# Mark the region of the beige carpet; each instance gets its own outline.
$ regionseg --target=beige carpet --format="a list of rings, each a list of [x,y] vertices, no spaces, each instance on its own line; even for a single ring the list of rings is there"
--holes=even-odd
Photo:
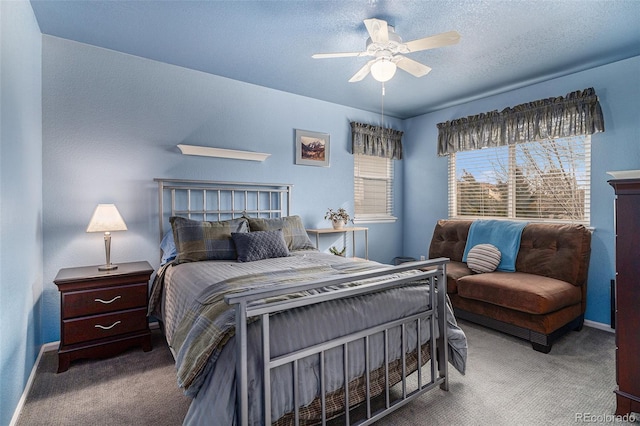
[[[586,327],[580,332],[572,332],[555,344],[549,355],[533,351],[527,342],[465,322],[460,322],[470,341],[467,374],[463,376],[450,368],[450,392],[438,390],[427,394],[380,421],[377,425],[569,425],[579,423],[581,418],[591,424],[615,423],[611,418],[615,409],[615,339],[612,333]],[[180,425],[190,402],[177,388],[172,358],[161,335],[156,329],[153,334],[154,351],[146,353],[136,348],[119,356],[105,360],[75,361],[68,372],[56,374],[57,362],[55,352],[45,353],[38,368],[34,383],[18,422],[18,426],[45,425]],[[214,418],[210,424],[217,425]]]

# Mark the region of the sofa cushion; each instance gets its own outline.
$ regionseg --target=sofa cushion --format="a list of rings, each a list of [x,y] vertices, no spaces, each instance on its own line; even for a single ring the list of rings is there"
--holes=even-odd
[[[495,271],[499,264],[502,256],[500,250],[492,244],[477,244],[468,251],[467,258],[467,265],[473,272],[480,273],[492,272]]]
[[[473,273],[467,266],[465,263],[461,262],[454,261],[450,261],[446,266],[447,278],[447,293],[457,293],[457,280],[462,277],[469,275]]]
[[[461,262],[463,255],[470,226],[473,221],[455,220],[439,220],[436,225],[430,245],[429,250],[429,259],[442,257],[446,257],[453,261]]]
[[[521,243],[516,262],[516,271],[535,274],[553,278],[570,283],[577,286],[581,286],[586,284],[588,266],[590,254],[591,232],[582,225],[560,224],[550,224],[530,223],[524,228],[521,239]]]
[[[458,279],[457,288],[460,297],[477,300],[520,311],[536,314],[544,314],[556,311],[564,307],[576,304],[581,302],[581,289],[571,284],[552,278],[518,272],[492,272],[490,273],[469,275]]]

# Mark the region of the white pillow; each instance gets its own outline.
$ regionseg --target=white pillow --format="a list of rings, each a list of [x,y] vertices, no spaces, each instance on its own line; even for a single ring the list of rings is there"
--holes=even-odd
[[[501,260],[501,253],[498,248],[490,244],[478,244],[470,249],[467,255],[467,265],[473,272],[482,273],[495,271]]]

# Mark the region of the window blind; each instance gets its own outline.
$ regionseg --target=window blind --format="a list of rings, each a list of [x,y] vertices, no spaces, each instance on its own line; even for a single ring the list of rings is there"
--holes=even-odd
[[[546,221],[557,221],[590,224],[590,186],[591,142],[589,135],[541,141],[535,141],[450,154],[449,165],[449,213],[451,218],[469,218],[490,217]]]
[[[366,220],[377,220],[392,219],[393,205],[393,160],[386,158],[368,155],[354,154],[354,199],[355,219],[359,221]]]

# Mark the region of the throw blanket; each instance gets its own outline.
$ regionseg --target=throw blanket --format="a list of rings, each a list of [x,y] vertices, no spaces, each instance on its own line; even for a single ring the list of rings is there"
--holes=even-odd
[[[497,268],[498,271],[514,272],[516,260],[520,244],[522,231],[528,222],[522,222],[499,220],[476,220],[471,224],[462,260],[463,262],[467,262],[467,255],[470,249],[479,244],[492,244],[500,250],[501,254],[501,260]]]

